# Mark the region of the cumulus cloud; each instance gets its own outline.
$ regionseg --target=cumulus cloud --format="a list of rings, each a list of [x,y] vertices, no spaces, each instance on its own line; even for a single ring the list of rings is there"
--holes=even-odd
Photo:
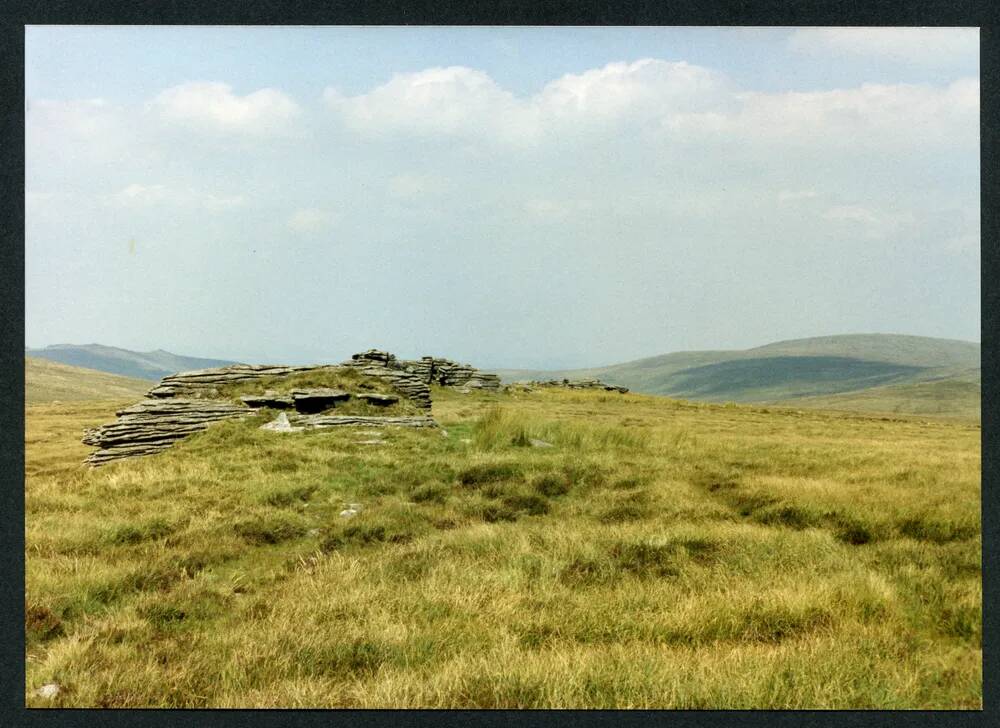
[[[398,132],[421,135],[454,134],[484,131],[506,137],[516,135],[520,124],[524,123],[524,105],[510,93],[501,89],[485,72],[465,67],[430,68],[419,72],[395,74],[388,82],[364,94],[348,98],[332,87],[325,88],[323,96],[327,106],[337,114],[350,129],[368,135],[377,135]]]
[[[789,48],[794,51],[811,54],[835,54],[889,58],[896,60],[924,64],[940,64],[956,60],[977,59],[979,46],[979,28],[885,27],[830,27],[826,28],[804,28],[796,30],[789,38]]]
[[[502,88],[483,71],[465,67],[431,68],[419,72],[394,75],[388,82],[367,93],[348,97],[329,86],[323,94],[327,105],[350,129],[369,135],[400,133],[405,134],[471,136],[516,143],[535,142],[544,134],[605,129],[608,123],[674,113],[732,106],[733,98],[725,92],[729,82],[714,71],[682,62],[673,63],[655,59],[644,59],[631,63],[617,62],[579,74],[567,74],[553,81],[532,97],[520,98]]]
[[[218,82],[199,82],[186,83],[166,89],[148,103],[147,108],[163,121],[207,130],[264,135],[289,131],[290,126],[301,111],[297,103],[284,93],[275,89],[264,88],[242,96],[235,94],[229,84]]]
[[[287,224],[288,228],[297,233],[311,233],[320,232],[329,228],[335,220],[335,215],[326,210],[317,208],[299,208],[294,211],[288,219]]]
[[[631,63],[617,62],[579,74],[568,74],[546,85],[539,94],[530,100],[530,104],[537,107],[543,117],[562,119],[618,119],[630,116],[646,117],[722,108],[733,105],[730,84],[723,75],[706,68],[686,63],[646,58]]]
[[[367,93],[348,97],[329,87],[324,94],[327,106],[346,127],[363,135],[443,136],[497,144],[552,142],[627,133],[668,142],[697,143],[713,140],[789,145],[832,146],[957,142],[971,144],[978,143],[979,82],[974,79],[960,79],[946,86],[903,84],[866,84],[853,88],[811,92],[762,92],[740,89],[721,73],[683,62],[644,59],[630,63],[620,62],[553,80],[536,94],[522,99],[503,89],[482,71],[463,67],[436,68],[393,76],[391,80]]]

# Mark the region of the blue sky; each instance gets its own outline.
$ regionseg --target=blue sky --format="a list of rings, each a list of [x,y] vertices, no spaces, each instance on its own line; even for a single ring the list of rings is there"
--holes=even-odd
[[[780,339],[851,332],[887,332],[979,339],[978,32],[974,29],[32,27],[26,33],[26,344],[91,343],[256,361],[331,361],[374,345],[411,357],[434,352],[486,366],[557,367],[598,365],[683,349],[746,347]]]

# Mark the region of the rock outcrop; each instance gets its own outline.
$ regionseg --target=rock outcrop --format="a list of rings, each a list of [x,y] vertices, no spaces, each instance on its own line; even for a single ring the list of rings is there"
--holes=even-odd
[[[607,391],[613,391],[621,393],[627,393],[629,388],[622,386],[604,383],[597,379],[583,379],[575,380],[563,379],[561,380],[534,381],[514,383],[516,386],[532,388],[535,387],[561,387],[573,389],[595,389]]]
[[[253,411],[243,406],[220,400],[212,400],[185,398],[155,399],[150,398],[115,413],[118,419],[113,423],[86,430],[83,443],[99,448],[84,461],[92,465],[98,465],[120,458],[152,454],[166,449],[178,440],[205,429],[213,422],[252,415]]]
[[[424,383],[459,388],[473,388],[495,390],[500,390],[501,381],[498,375],[485,373],[467,364],[462,364],[440,357],[425,356],[418,360],[400,360],[388,352],[372,349],[352,356],[352,360],[358,364],[367,363],[385,367],[392,370],[404,371],[417,375]]]
[[[247,382],[269,377],[283,377],[299,372],[314,370],[322,367],[317,365],[303,366],[247,365],[240,364],[220,368],[196,370],[171,375],[163,378],[158,385],[149,391],[148,396],[162,398],[182,396],[193,397],[218,397],[221,389],[228,385]]]
[[[337,365],[288,366],[278,365],[238,365],[184,372],[165,377],[148,392],[146,399],[117,413],[118,419],[114,422],[86,431],[82,442],[99,448],[86,459],[87,464],[99,465],[116,459],[154,454],[170,447],[178,440],[205,429],[215,421],[253,416],[265,408],[284,410],[278,419],[263,428],[279,432],[295,432],[305,429],[344,426],[365,426],[436,427],[437,423],[428,415],[410,416],[366,416],[329,413],[330,409],[354,397],[374,406],[388,407],[405,398],[421,410],[431,410],[430,385],[497,390],[500,386],[499,377],[443,358],[425,357],[418,361],[399,360],[390,353],[373,349],[353,356],[350,360]],[[281,379],[298,373],[337,368],[352,369],[392,391],[351,393],[327,388],[267,390],[262,394],[242,395],[238,404],[222,397],[228,387],[267,379],[269,384],[279,385]]]

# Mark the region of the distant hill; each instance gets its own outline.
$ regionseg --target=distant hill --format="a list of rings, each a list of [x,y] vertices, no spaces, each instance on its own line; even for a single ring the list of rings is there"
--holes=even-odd
[[[25,348],[25,355],[78,367],[121,375],[127,377],[156,381],[169,374],[195,369],[219,367],[237,363],[232,361],[183,356],[160,350],[149,352],[138,352],[97,344],[81,345],[61,344],[38,349]]]
[[[971,399],[980,384],[980,343],[903,335],[868,334],[819,337],[778,342],[747,350],[678,352],[604,367],[556,371],[520,370],[495,370],[504,380],[597,377],[609,383],[626,386],[637,392],[708,401],[773,402],[845,395],[854,392],[869,392],[865,397],[839,397],[837,406],[849,407],[853,403],[866,409],[877,408],[882,397],[890,411],[909,411],[928,408],[928,397],[935,400],[935,408],[968,413]],[[937,384],[902,389],[898,386],[933,381]],[[949,381],[961,386],[944,386]],[[953,407],[948,401],[957,397]]]
[[[58,401],[109,400],[129,400],[139,398],[150,389],[150,381],[124,377],[90,369],[79,368],[31,357],[25,357],[25,404],[35,404]]]

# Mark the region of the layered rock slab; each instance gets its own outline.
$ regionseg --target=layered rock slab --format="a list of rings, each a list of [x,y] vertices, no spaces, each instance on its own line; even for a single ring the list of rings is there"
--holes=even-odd
[[[244,406],[218,400],[175,398],[164,400],[150,398],[115,413],[118,418],[115,422],[87,430],[82,443],[99,448],[84,461],[88,464],[97,465],[125,457],[153,454],[169,447],[178,440],[205,429],[212,423],[222,420],[245,417],[254,413]]]

